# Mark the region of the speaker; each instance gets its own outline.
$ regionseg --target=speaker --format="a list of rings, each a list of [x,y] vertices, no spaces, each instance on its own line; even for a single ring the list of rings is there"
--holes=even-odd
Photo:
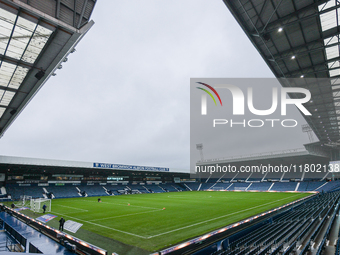
[[[36,73],[35,77],[39,80],[45,75],[45,72],[42,70],[41,70],[37,73]]]

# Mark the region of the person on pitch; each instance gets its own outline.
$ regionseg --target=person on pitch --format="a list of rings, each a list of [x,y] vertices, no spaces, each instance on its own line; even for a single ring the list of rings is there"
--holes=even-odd
[[[61,219],[59,221],[59,230],[64,231],[64,227],[63,229],[65,221],[65,220],[62,216]]]

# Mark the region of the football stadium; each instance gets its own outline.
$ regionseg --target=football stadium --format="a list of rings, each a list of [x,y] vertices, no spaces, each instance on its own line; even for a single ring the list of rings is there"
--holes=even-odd
[[[310,142],[297,149],[286,149],[218,158],[203,158],[203,144],[195,144],[194,151],[202,157],[194,162],[195,174],[189,170],[155,165],[122,164],[115,162],[79,161],[0,155],[0,252],[4,254],[26,253],[98,255],[121,254],[136,255],[157,254],[190,255],[256,255],[301,255],[340,255],[340,148],[340,95],[340,30],[339,19],[340,3],[336,0],[223,0],[225,11],[231,14],[283,88],[289,91],[290,100],[303,100],[299,88],[310,92],[310,100],[297,106],[306,123],[301,130],[308,135]],[[0,0],[0,137],[4,136],[31,101],[59,70],[86,38],[94,23],[90,15],[105,1],[84,0]],[[220,97],[210,85],[200,83],[213,91],[223,105]],[[213,94],[201,88],[214,100]],[[314,134],[319,141],[313,141]],[[249,127],[255,123],[248,121]]]

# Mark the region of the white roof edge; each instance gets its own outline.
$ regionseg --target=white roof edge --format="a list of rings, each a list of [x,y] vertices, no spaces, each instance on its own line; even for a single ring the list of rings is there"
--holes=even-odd
[[[189,174],[190,173],[190,169],[183,169],[171,168],[170,167],[169,172],[174,173],[188,173]]]
[[[0,155],[0,164],[13,164],[30,165],[49,166],[70,167],[78,167],[89,168],[93,168],[93,163],[91,162],[68,161],[66,160],[46,159],[32,158],[24,157],[10,156],[6,156]]]

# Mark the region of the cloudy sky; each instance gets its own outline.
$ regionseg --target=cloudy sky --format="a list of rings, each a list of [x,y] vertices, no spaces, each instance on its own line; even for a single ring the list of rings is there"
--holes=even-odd
[[[122,1],[102,0],[97,3],[92,16],[95,25],[78,45],[75,53],[71,54],[61,70],[57,70],[57,75],[49,80],[11,126],[0,140],[0,154],[4,155],[67,160],[161,166],[184,169],[189,169],[190,111],[190,78],[259,77],[273,77],[271,72],[221,0],[208,1],[204,0],[134,0]],[[257,142],[238,147],[237,152],[248,153],[271,150],[270,145],[262,149]],[[302,144],[308,142],[307,135],[302,133],[294,144],[288,145],[293,148],[302,147]],[[234,153],[229,150],[227,154]]]

